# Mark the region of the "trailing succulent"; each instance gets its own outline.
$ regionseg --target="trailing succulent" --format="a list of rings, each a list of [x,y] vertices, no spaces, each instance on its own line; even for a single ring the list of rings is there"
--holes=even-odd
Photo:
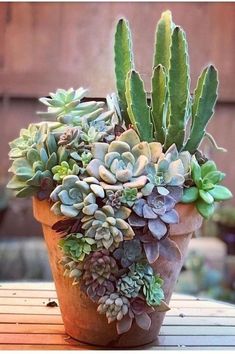
[[[131,34],[128,23],[124,18],[117,23],[114,50],[117,93],[107,95],[106,102],[86,100],[87,90],[82,88],[65,90],[60,89],[39,100],[47,107],[47,112],[38,113],[49,121],[29,125],[28,129],[21,129],[19,137],[11,142],[9,156],[13,163],[9,170],[14,174],[8,185],[19,197],[31,196],[49,201],[51,209],[60,219],[51,227],[58,235],[58,246],[61,252],[60,264],[66,277],[71,278],[71,286],[79,286],[89,299],[97,304],[97,311],[107,318],[108,323],[115,322],[119,334],[129,331],[133,323],[145,330],[149,330],[151,323],[151,314],[155,311],[166,311],[170,309],[164,301],[164,269],[158,269],[157,257],[172,262],[181,260],[181,253],[175,241],[170,237],[170,226],[181,222],[177,203],[193,203],[201,215],[207,219],[213,214],[215,202],[223,201],[232,197],[231,191],[219,184],[226,175],[218,170],[215,163],[206,157],[199,149],[201,141],[206,137],[218,148],[213,138],[205,129],[214,112],[218,85],[217,70],[211,65],[204,69],[199,78],[193,96],[189,92],[190,82],[188,51],[185,33],[182,28],[173,23],[170,12],[166,11],[162,15],[156,30],[150,99],[148,99],[140,74],[134,69]]]

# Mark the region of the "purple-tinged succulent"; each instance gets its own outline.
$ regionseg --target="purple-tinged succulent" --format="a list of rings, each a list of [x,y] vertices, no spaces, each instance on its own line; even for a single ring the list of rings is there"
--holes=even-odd
[[[40,200],[44,200],[49,199],[50,195],[54,188],[55,187],[53,179],[50,177],[45,177],[41,179],[40,184],[40,189],[37,193],[37,198]]]
[[[81,219],[79,218],[69,218],[67,219],[60,220],[53,225],[52,228],[54,230],[58,233],[62,234],[62,236],[65,236],[69,234],[81,232]]]
[[[115,289],[113,284],[116,279],[116,276],[118,272],[118,267],[115,259],[110,255],[109,251],[105,250],[99,250],[94,252],[85,260],[84,265],[84,272],[83,277],[84,285],[83,287],[87,294],[92,300],[96,302],[101,297],[108,293],[108,294],[112,293]]]
[[[124,241],[120,247],[114,251],[113,255],[116,259],[120,261],[122,267],[126,268],[128,267],[135,262],[139,261],[142,255],[142,249],[140,241],[136,239],[135,239],[128,241]]]
[[[176,243],[169,237],[163,238],[160,242],[154,237],[152,235],[148,230],[146,233],[140,233],[136,235],[139,240],[143,243],[143,246],[145,253],[147,259],[150,264],[154,263],[158,258],[160,256],[164,257],[165,258],[170,261],[180,261],[178,260],[182,258],[181,253]]]
[[[61,134],[58,143],[58,145],[65,146],[67,150],[68,149],[76,149],[79,147],[80,141],[80,129],[77,127],[69,127],[66,131]]]
[[[179,222],[179,215],[174,208],[177,201],[168,195],[166,196],[159,195],[156,189],[154,189],[151,195],[149,195],[146,200],[142,198],[138,200],[132,208],[134,212],[128,219],[131,226],[136,227],[143,227],[147,225],[149,230],[156,239],[160,240],[167,235],[168,229],[169,224],[174,224]]]
[[[122,190],[113,191],[111,190],[107,190],[106,193],[107,198],[106,199],[106,204],[111,206],[114,210],[118,210],[121,206],[122,200]]]
[[[89,284],[96,280],[101,284],[104,280],[109,279],[115,280],[115,275],[118,271],[118,267],[115,259],[110,255],[109,251],[108,251],[104,249],[93,252],[85,261],[84,264],[84,274],[83,278],[86,284]]]
[[[98,280],[94,280],[93,282],[88,285],[83,285],[82,288],[86,293],[87,295],[92,301],[97,303],[102,296],[113,293],[115,289],[114,282],[113,282],[109,280],[105,280],[100,284]]]
[[[144,297],[140,295],[140,296],[137,297],[130,300],[130,303],[128,313],[119,321],[117,321],[117,331],[119,335],[128,331],[129,331],[133,323],[134,320],[137,325],[137,326],[144,330],[148,331],[150,329],[151,323],[151,316],[148,316],[155,311],[160,312],[164,312],[169,310],[170,309],[167,304],[163,301],[162,300],[160,305],[154,308],[154,307],[148,305]]]

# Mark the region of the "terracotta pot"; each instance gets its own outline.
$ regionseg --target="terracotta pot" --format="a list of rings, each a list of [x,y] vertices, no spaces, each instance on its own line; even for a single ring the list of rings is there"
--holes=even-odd
[[[129,347],[145,345],[154,341],[159,333],[165,314],[164,312],[160,313],[155,312],[151,314],[152,322],[151,328],[147,331],[142,330],[134,324],[129,332],[119,335],[117,334],[115,325],[114,323],[108,324],[105,316],[98,314],[96,310],[97,306],[81,291],[78,285],[72,287],[72,279],[63,276],[63,267],[58,263],[61,257],[61,253],[57,245],[59,238],[59,234],[52,230],[51,226],[62,218],[55,215],[50,211],[50,204],[46,201],[39,201],[34,198],[33,201],[34,217],[42,224],[44,235],[48,250],[50,263],[56,288],[62,316],[66,333],[72,337],[82,342],[95,345],[109,347]],[[168,261],[160,256],[153,266],[164,280],[164,290],[166,302],[169,303],[174,287],[181,269],[190,239],[194,231],[200,227],[202,222],[202,218],[197,212],[193,205],[188,205],[178,204],[176,208],[180,216],[180,223],[176,225],[171,226],[170,232],[170,236],[177,244],[182,254],[182,259],[178,261]]]

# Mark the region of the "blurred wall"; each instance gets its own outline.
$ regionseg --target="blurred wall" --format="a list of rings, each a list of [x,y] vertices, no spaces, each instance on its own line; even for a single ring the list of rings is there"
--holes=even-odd
[[[115,89],[113,70],[113,39],[115,23],[119,17],[124,16],[129,20],[132,29],[136,68],[142,75],[149,91],[155,27],[162,11],[168,9],[172,11],[175,23],[180,24],[186,32],[188,38],[192,79],[192,91],[195,86],[196,79],[203,67],[212,61],[219,70],[220,78],[219,100],[215,117],[208,129],[222,146],[229,150],[227,154],[214,153],[210,147],[206,147],[210,155],[228,175],[226,182],[235,194],[235,170],[233,159],[235,144],[235,64],[235,3],[146,3],[0,3],[0,116],[2,120],[0,138],[0,177],[8,178],[7,171],[9,164],[7,155],[8,149],[8,142],[18,135],[19,129],[38,119],[34,112],[40,108],[36,98],[45,95],[59,87],[65,88],[82,86],[90,88],[90,96],[102,97]],[[10,209],[0,230],[1,236],[40,234],[40,228],[33,219],[29,201],[15,200],[10,202]]]

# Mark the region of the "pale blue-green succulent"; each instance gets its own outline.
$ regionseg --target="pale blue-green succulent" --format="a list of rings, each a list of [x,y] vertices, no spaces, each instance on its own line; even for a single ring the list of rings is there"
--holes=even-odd
[[[18,197],[25,197],[35,195],[40,199],[48,198],[53,188],[53,179],[52,168],[69,158],[68,154],[63,147],[58,148],[54,135],[48,131],[45,139],[33,147],[28,148],[26,155],[14,159],[9,171],[10,172],[14,173],[14,175],[8,184],[8,188],[13,189]]]
[[[55,202],[51,209],[56,215],[64,215],[68,217],[74,217],[78,216],[81,212],[86,215],[93,215],[98,208],[96,201],[96,197],[104,198],[104,191],[95,178],[89,177],[81,181],[78,176],[71,175],[64,177],[61,185],[58,185],[53,191],[50,196],[53,202]]]
[[[179,153],[175,144],[173,144],[166,152],[161,154],[156,164],[149,164],[146,169],[147,171],[148,182],[142,190],[143,195],[147,196],[152,193],[152,190],[156,187],[159,194],[165,195],[169,194],[167,187],[182,187],[186,179],[189,178],[191,171],[191,156],[189,152],[183,152]]]
[[[106,189],[122,189],[123,187],[130,188],[143,188],[147,181],[147,177],[145,175],[145,169],[148,163],[157,161],[161,153],[161,144],[154,142],[153,143],[141,142],[137,134],[133,129],[129,129],[120,135],[117,140],[113,141],[110,145],[105,143],[97,143],[93,144],[91,151],[93,155],[94,159],[88,164],[87,169],[88,174],[94,176],[101,181],[101,185]]]
[[[120,278],[117,283],[117,289],[119,293],[127,297],[128,298],[136,298],[139,294],[142,287],[144,283],[141,277],[136,274],[127,274],[129,275],[125,275]]]
[[[20,132],[20,136],[9,143],[10,149],[11,147],[9,154],[10,159],[13,159],[26,156],[29,149],[34,148],[39,144],[41,145],[46,138],[46,125],[44,125],[38,126],[34,124],[30,124],[27,129],[21,129]]]

